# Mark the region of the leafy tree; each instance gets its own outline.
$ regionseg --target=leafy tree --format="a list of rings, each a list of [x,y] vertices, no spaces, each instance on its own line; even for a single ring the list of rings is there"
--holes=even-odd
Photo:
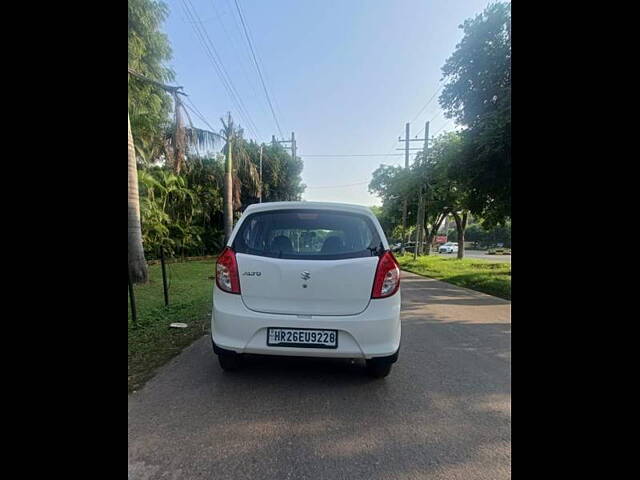
[[[368,187],[370,193],[374,193],[382,199],[385,215],[390,224],[390,229],[394,238],[403,238],[402,231],[402,218],[403,202],[406,197],[407,201],[407,219],[415,218],[418,204],[417,200],[417,196],[413,194],[415,186],[415,179],[412,175],[411,171],[399,166],[380,165],[380,167],[373,172],[371,181]],[[401,225],[399,231],[394,227],[397,225]]]
[[[510,3],[493,3],[475,18],[466,20],[461,26],[465,35],[441,70],[447,81],[439,100],[448,118],[454,118],[458,124],[465,127],[463,152],[457,160],[458,166],[454,172],[459,182],[464,182],[469,193],[468,206],[473,213],[483,217],[487,226],[503,223],[511,214],[511,7]]]
[[[299,201],[305,188],[301,176],[304,164],[300,158],[294,158],[279,144],[263,144],[262,202],[285,201]],[[260,154],[260,145],[253,141],[244,141],[244,150],[259,176]],[[242,210],[251,204],[259,201],[259,189],[248,188],[241,191],[240,200]],[[240,172],[240,177],[243,182],[251,183],[246,170]]]

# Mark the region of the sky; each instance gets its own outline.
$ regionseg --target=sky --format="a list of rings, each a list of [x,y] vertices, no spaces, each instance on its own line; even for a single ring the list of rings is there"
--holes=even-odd
[[[381,201],[367,190],[373,171],[382,164],[405,164],[398,137],[404,136],[405,122],[411,122],[410,137],[415,138],[429,120],[431,135],[454,129],[456,125],[442,114],[436,93],[442,84],[441,68],[462,37],[459,24],[485,9],[489,0],[166,0],[170,12],[164,26],[173,50],[171,65],[176,74],[176,84],[182,85],[189,98],[189,106],[200,114],[190,113],[194,126],[220,129],[220,119],[228,110],[245,131],[245,137],[270,143],[272,136],[289,138],[295,132],[298,156],[304,160],[303,181],[307,186],[303,199],[309,201],[330,201],[380,206]],[[250,50],[236,6],[238,1],[275,115],[274,119]],[[421,146],[421,142],[412,142],[413,147]]]

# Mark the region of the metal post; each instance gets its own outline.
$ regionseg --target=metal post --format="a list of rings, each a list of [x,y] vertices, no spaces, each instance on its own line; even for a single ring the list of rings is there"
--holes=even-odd
[[[164,294],[165,306],[169,306],[168,288],[166,275],[165,262],[163,248],[161,245],[160,250],[160,255],[162,274]]]
[[[135,296],[132,282],[131,281],[131,277],[129,272],[128,281],[128,286],[132,318],[132,323],[137,324],[137,316],[135,300]]]

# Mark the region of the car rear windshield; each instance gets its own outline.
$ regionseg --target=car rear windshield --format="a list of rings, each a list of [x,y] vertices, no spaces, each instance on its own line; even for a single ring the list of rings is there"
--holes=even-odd
[[[383,249],[381,240],[371,219],[363,215],[335,211],[303,209],[260,212],[249,215],[243,222],[233,242],[233,249],[239,253],[270,257],[290,259],[316,259],[321,260],[355,258],[379,255]]]

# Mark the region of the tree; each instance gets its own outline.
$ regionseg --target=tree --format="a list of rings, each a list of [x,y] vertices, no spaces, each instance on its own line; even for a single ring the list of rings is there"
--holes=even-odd
[[[241,193],[242,187],[249,188],[256,196],[259,189],[259,173],[255,165],[250,159],[245,147],[246,143],[243,138],[243,129],[236,126],[229,112],[226,119],[221,118],[222,128],[218,136],[224,139],[225,144],[222,150],[225,156],[224,197],[224,225],[225,241],[229,239],[233,228],[233,213],[241,207]]]
[[[159,30],[168,13],[167,5],[163,1],[149,0],[128,0],[128,64],[129,68],[148,78],[164,83],[174,81],[174,72],[165,65],[171,58],[171,49],[167,35]],[[145,160],[158,157],[163,148],[164,133],[169,123],[172,101],[171,97],[166,91],[138,78],[130,78],[128,89],[130,120],[136,153]]]
[[[148,277],[147,266],[144,256],[140,218],[137,169],[134,145],[129,117],[128,119],[128,265],[129,277],[132,283],[146,283]]]
[[[411,193],[415,186],[415,179],[411,169],[407,170],[399,166],[380,165],[380,167],[373,172],[371,181],[368,187],[369,192],[378,195],[382,200],[385,214],[391,223],[390,229],[394,238],[404,238],[407,236],[402,233],[402,220],[403,202],[406,197],[407,201],[407,218],[414,218],[417,210],[417,197]],[[395,228],[396,225],[400,225],[399,229]],[[405,233],[409,230],[405,226]]]
[[[456,172],[459,181],[465,182],[469,192],[468,205],[471,213],[483,217],[486,226],[502,223],[511,216],[511,36],[510,32],[511,14],[511,3],[493,3],[475,18],[466,20],[461,26],[465,35],[442,68],[444,78],[447,82],[439,99],[447,117],[454,118],[459,125],[465,127],[463,152],[457,160],[459,164]]]
[[[307,186],[302,181],[301,174],[304,166],[303,161],[298,157],[293,158],[291,154],[280,144],[273,144],[265,145],[263,149],[263,178],[264,184],[263,201],[299,201]],[[257,145],[251,158],[259,159],[259,151]]]
[[[453,215],[456,224],[458,248],[457,258],[464,259],[464,236],[467,224],[469,212],[469,204],[473,194],[468,185],[468,179],[459,172],[460,160],[464,150],[464,138],[462,134],[454,132],[450,132],[442,134],[434,140],[433,153],[434,157],[433,168],[431,173],[437,189],[439,200],[442,204],[442,210]]]
[[[145,283],[148,275],[143,246],[139,199],[136,150],[143,158],[152,156],[161,142],[161,132],[166,122],[170,106],[170,97],[162,90],[149,83],[130,78],[128,84],[128,253],[129,275],[133,283]],[[167,14],[167,7],[162,1],[144,0],[128,0],[128,67],[143,75],[162,81],[173,81],[173,72],[163,64],[171,58],[171,50],[166,35],[160,31],[160,26]]]

